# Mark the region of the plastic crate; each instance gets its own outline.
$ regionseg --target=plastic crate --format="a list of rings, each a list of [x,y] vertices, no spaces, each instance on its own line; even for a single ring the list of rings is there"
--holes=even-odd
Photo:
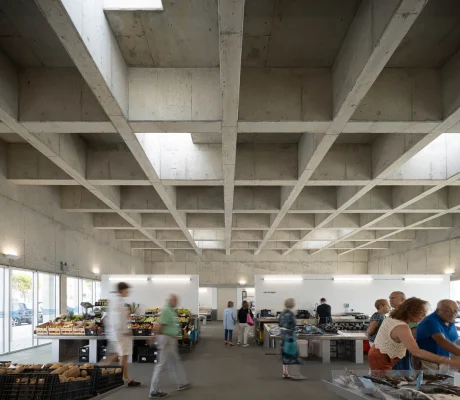
[[[99,334],[98,328],[85,328],[85,335],[88,336],[98,336]]]
[[[148,329],[134,329],[132,330],[133,336],[151,336],[152,330]]]
[[[88,363],[89,361],[89,355],[79,355],[79,358],[78,359],[80,363]]]
[[[98,349],[98,355],[106,355],[107,353],[107,346],[99,346]]]
[[[92,371],[97,375],[94,376],[95,378],[94,394],[97,395],[104,393],[116,388],[124,385],[123,376],[123,367],[119,365],[113,365],[109,366],[104,366],[104,368],[120,368],[121,372],[117,374],[113,374],[101,375],[100,368],[96,368]]]
[[[47,400],[52,398],[56,385],[59,384],[59,375],[52,375],[48,372],[41,372],[39,373],[4,374],[0,376],[0,400]]]
[[[105,355],[98,355],[98,362],[107,360],[107,357],[109,356]]]
[[[90,398],[94,396],[94,390],[95,390],[93,378],[89,380],[60,383],[57,383],[55,387],[52,395],[51,400],[81,400]]]
[[[155,355],[149,355],[145,356],[145,355],[143,356],[138,356],[138,363],[156,363],[157,361],[157,356]]]
[[[156,348],[152,347],[137,347],[137,352],[138,356],[147,356],[156,355],[157,353],[157,352]]]
[[[82,346],[84,347],[79,347],[79,349],[78,354],[81,355],[89,355],[89,346]]]

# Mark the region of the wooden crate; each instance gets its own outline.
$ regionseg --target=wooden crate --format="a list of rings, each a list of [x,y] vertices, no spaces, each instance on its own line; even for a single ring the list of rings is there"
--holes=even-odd
[[[60,328],[60,334],[63,335],[68,335],[70,336],[74,334],[74,329],[71,325],[71,327],[64,327]]]
[[[59,327],[49,327],[48,330],[48,334],[51,335],[60,335],[61,333],[61,328]]]
[[[85,328],[83,327],[73,327],[73,334],[76,335],[80,335],[84,336],[85,334]]]
[[[48,327],[36,327],[35,329],[36,335],[48,335]]]

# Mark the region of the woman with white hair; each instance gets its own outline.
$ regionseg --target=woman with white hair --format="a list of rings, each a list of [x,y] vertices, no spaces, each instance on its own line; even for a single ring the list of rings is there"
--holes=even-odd
[[[297,346],[297,342],[295,333],[296,323],[294,314],[292,310],[295,306],[295,301],[292,297],[285,300],[285,310],[280,314],[279,321],[279,325],[281,329],[281,345],[282,353],[283,373],[282,378],[285,379],[302,380],[307,379],[301,375],[298,367],[301,363],[298,352]],[[294,374],[294,368],[297,368]]]

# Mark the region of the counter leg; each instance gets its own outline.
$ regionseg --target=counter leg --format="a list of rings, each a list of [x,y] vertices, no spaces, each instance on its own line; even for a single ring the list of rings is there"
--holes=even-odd
[[[324,339],[326,340],[320,340],[321,346],[320,344],[321,349],[321,353],[322,361],[323,364],[329,364],[330,362],[330,340]]]
[[[90,339],[89,342],[89,362],[93,364],[97,363],[98,361],[98,340],[92,339]]]
[[[51,362],[55,363],[60,361],[60,340],[56,339],[55,340],[51,340],[51,350],[52,348],[51,357]]]
[[[355,343],[355,363],[360,364],[364,363],[363,362],[363,340],[356,340]]]

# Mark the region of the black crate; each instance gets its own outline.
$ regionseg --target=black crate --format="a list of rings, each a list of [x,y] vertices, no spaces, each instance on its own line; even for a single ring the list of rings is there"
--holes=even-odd
[[[59,384],[59,375],[52,375],[48,372],[41,372],[39,373],[4,374],[0,376],[0,400],[47,400],[52,398],[56,385]]]
[[[147,356],[156,355],[157,353],[157,351],[155,347],[137,347],[137,355],[140,356]]]
[[[117,374],[110,374],[102,375],[99,368],[95,370],[99,372],[96,377],[95,388],[95,394],[98,395],[124,385],[123,374],[122,372]],[[120,368],[123,372],[123,367],[118,365],[108,366],[104,368]]]
[[[85,336],[99,336],[99,332],[98,328],[85,328]]]
[[[89,346],[82,346],[84,347],[79,347],[79,351],[78,354],[81,355],[89,355]]]
[[[99,355],[98,358],[98,362],[102,361],[106,361],[108,356],[106,355]]]
[[[94,384],[93,380],[85,380],[83,381],[77,381],[61,383],[56,384],[53,395],[51,400],[81,400],[90,398],[94,396]]]
[[[107,353],[107,346],[99,346],[98,349],[98,354],[101,355],[106,355]]]
[[[134,329],[132,330],[133,336],[151,336],[152,332],[152,330],[148,329]]]
[[[156,363],[157,360],[157,356],[155,355],[148,355],[146,356],[138,356],[138,363]]]
[[[89,355],[79,355],[79,358],[78,359],[80,363],[88,363],[89,361]]]

